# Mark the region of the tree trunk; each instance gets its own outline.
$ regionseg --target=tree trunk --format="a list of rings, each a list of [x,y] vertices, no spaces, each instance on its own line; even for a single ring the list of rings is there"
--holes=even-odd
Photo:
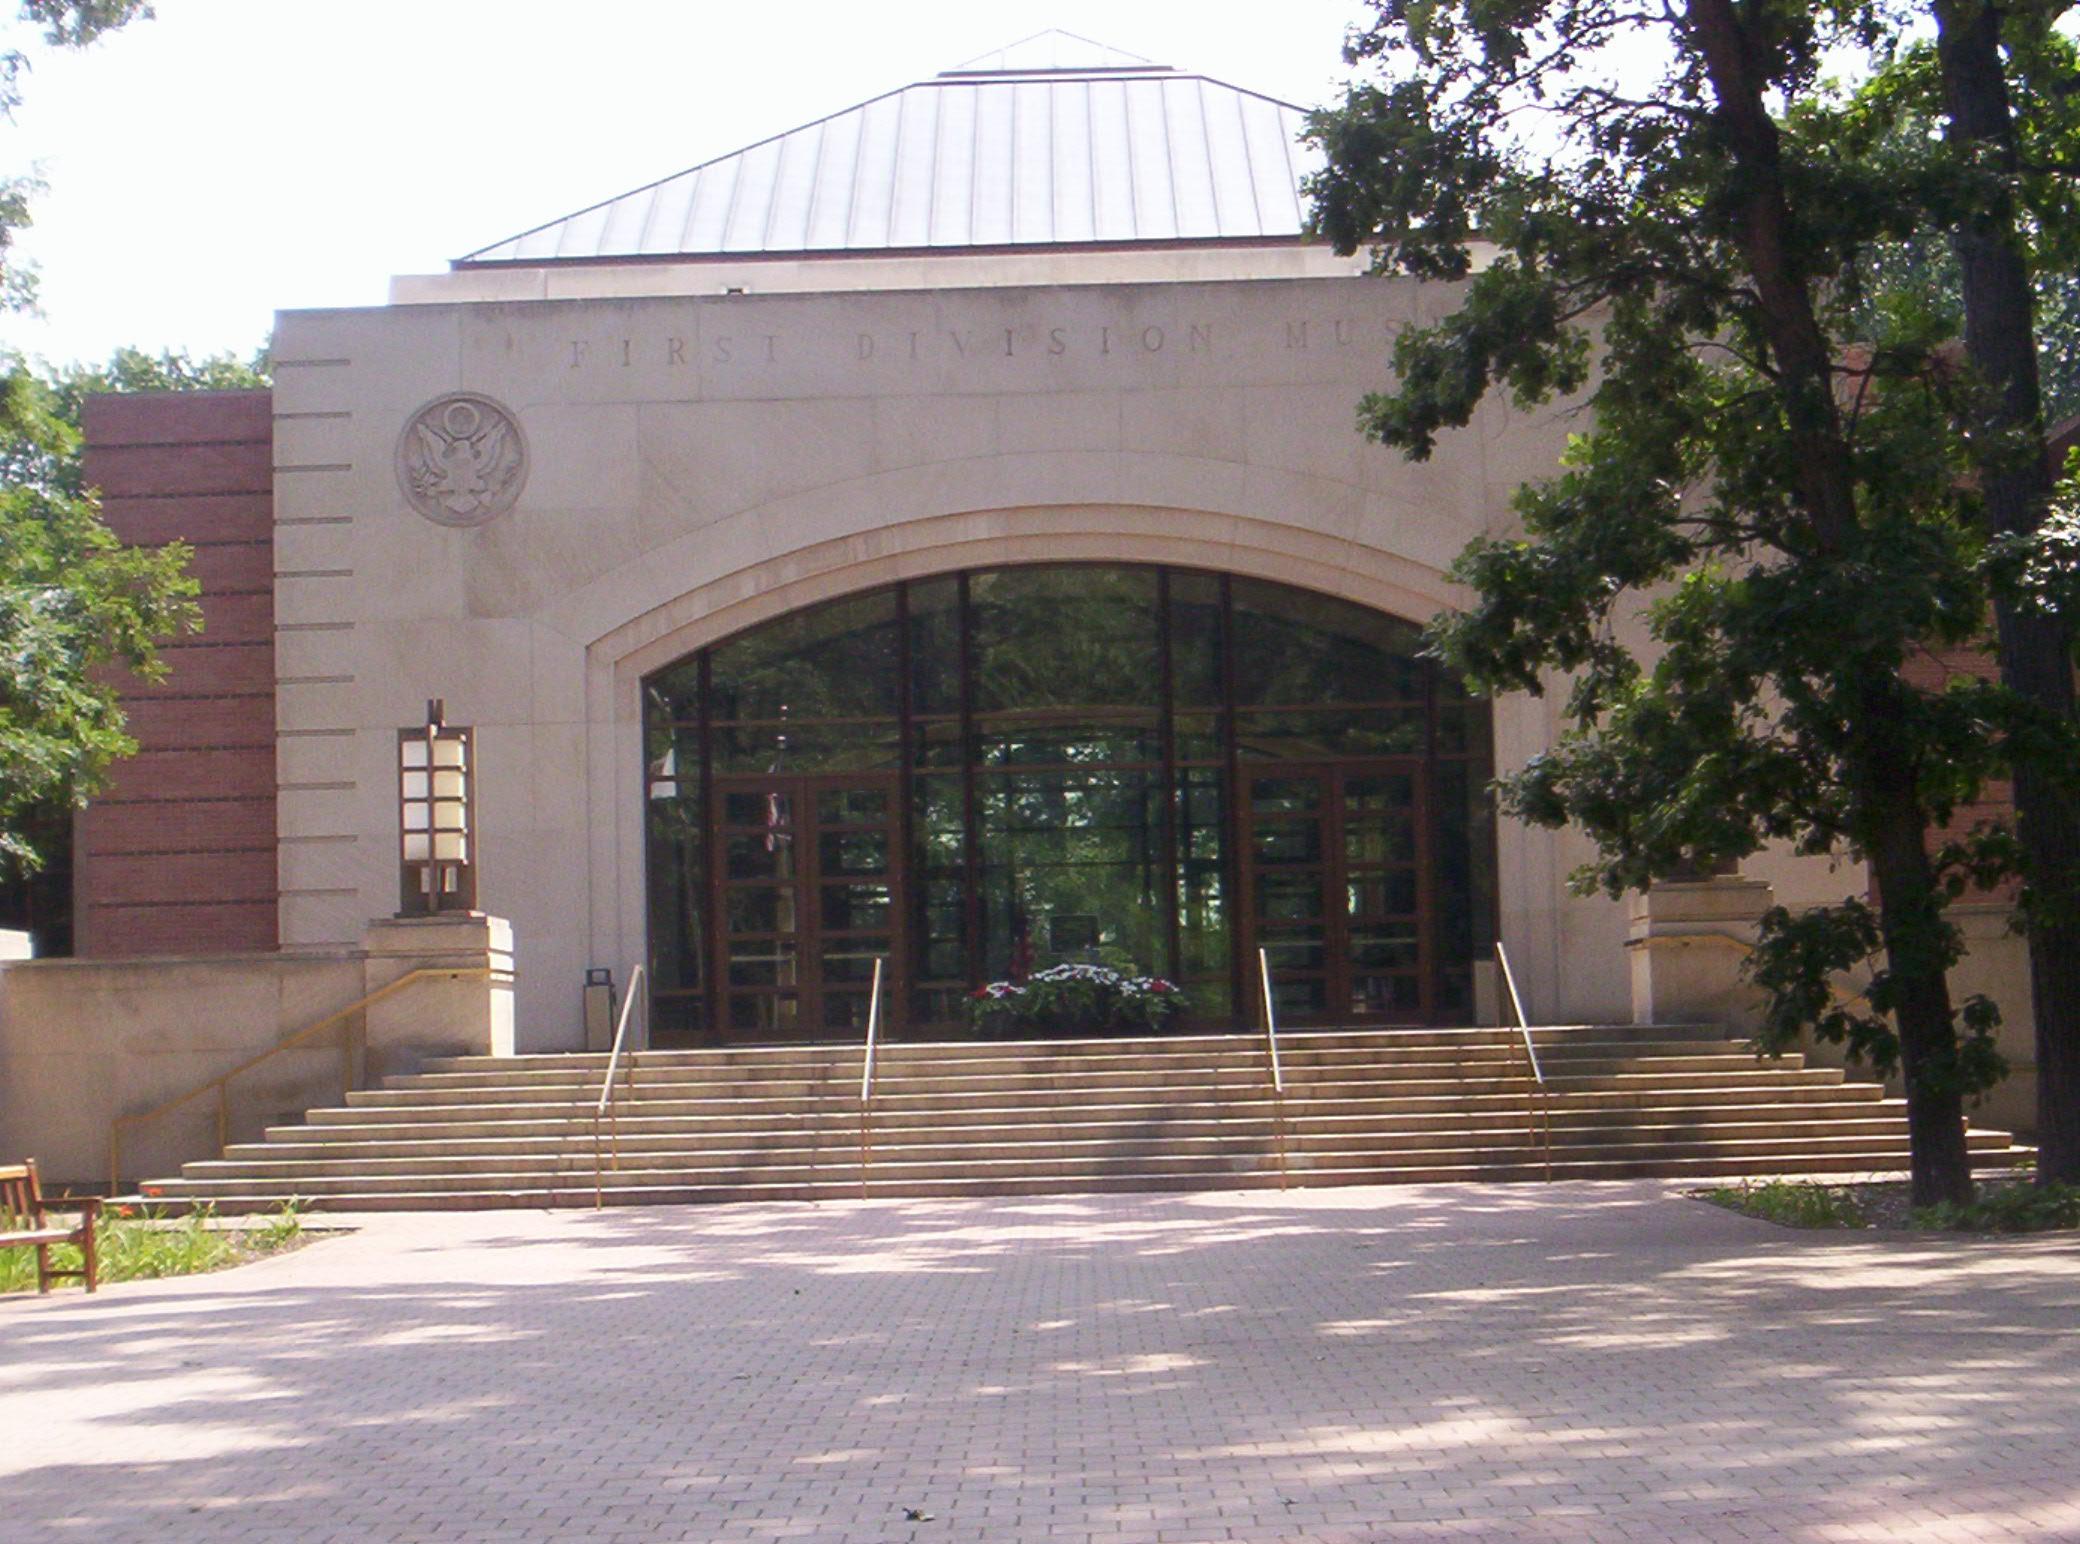
[[[1939,939],[1941,909],[1926,849],[1926,816],[1913,759],[1894,743],[1901,683],[1896,663],[1872,666],[1844,703],[1855,727],[1844,771],[1856,788],[1858,839],[1870,862],[1890,975],[1897,994],[1896,1013],[1907,1096],[1914,1202],[1970,1201],[1972,1189],[1957,1076],[1957,1041]],[[1768,111],[1768,88],[1738,0],[1688,0],[1685,23],[1707,67],[1729,151],[1747,175],[1738,240],[1754,284],[1798,462],[1797,498],[1825,553],[1838,554],[1850,547],[1858,518],[1851,459],[1834,392],[1834,359],[1814,307],[1811,283],[1797,263],[1778,131]]]
[[[2035,531],[2045,517],[2054,483],[2045,448],[2032,290],[2012,199],[2004,196],[1962,224],[1953,239],[1961,268],[1967,354],[1976,372],[1997,394],[1990,421],[1981,426],[1980,486],[1988,523],[1999,533]],[[2014,770],[2017,825],[2034,906],[2029,942],[2038,1081],[2038,1182],[2080,1182],[2080,805],[2041,767],[2024,764]],[[1990,4],[1938,0],[1939,55],[1951,141],[2007,172],[2017,163],[2012,108],[2000,54],[2000,12]],[[2075,718],[2072,635],[2058,620],[1996,604],[1998,645],[2002,682],[2047,713]]]
[[[1908,1113],[1912,1203],[1917,1207],[1971,1202],[1973,1191],[1958,1070],[1956,1029],[1945,973],[1940,896],[1935,887],[1912,765],[1885,743],[1890,737],[1881,732],[1865,741],[1862,791],[1866,842],[1890,977],[1897,994],[1895,1008]]]

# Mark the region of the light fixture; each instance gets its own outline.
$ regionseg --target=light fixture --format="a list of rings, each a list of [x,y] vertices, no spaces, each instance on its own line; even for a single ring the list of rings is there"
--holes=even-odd
[[[398,731],[401,884],[401,916],[473,910],[477,901],[473,854],[474,761],[472,729],[446,725],[442,700],[428,700],[425,725]]]

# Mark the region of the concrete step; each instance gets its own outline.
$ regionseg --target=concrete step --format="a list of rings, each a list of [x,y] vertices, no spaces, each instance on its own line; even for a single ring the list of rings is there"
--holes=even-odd
[[[231,1159],[324,1158],[351,1151],[389,1158],[487,1152],[565,1153],[591,1144],[588,1124],[485,1125],[468,1132],[410,1126],[271,1127],[267,1141],[235,1144],[224,1156]],[[1905,1132],[1904,1107],[1863,1102],[1834,1105],[1722,1106],[1710,1111],[1582,1110],[1555,1114],[1555,1134],[1660,1125],[1683,1129],[1740,1129],[1797,1137],[1847,1130]],[[1007,1111],[1000,1120],[955,1127],[874,1120],[875,1141],[898,1144],[949,1137],[956,1130],[964,1141],[1133,1139],[1155,1133],[1178,1138],[1215,1138],[1273,1133],[1277,1126],[1269,1107],[1260,1111],[1160,1119],[1019,1120]],[[618,1139],[624,1151],[662,1151],[790,1141],[821,1147],[858,1140],[858,1120],[851,1117],[775,1126],[746,1121],[621,1123]],[[1392,1131],[1411,1134],[1488,1127],[1519,1130],[1526,1122],[1522,1107],[1400,1114],[1391,1123]],[[1301,1116],[1288,1113],[1289,1138],[1323,1143],[1362,1138],[1383,1125],[1369,1116]]]
[[[1192,1143],[1013,1143],[984,1148],[957,1143],[897,1150],[874,1144],[872,1172],[897,1177],[943,1179],[1020,1172],[1039,1174],[1179,1173],[1252,1169],[1272,1160],[1274,1143],[1261,1137],[1243,1141]],[[187,1192],[204,1196],[254,1180],[273,1180],[302,1187],[315,1196],[353,1188],[472,1188],[485,1181],[494,1188],[560,1182],[573,1174],[591,1177],[590,1153],[564,1156],[258,1163],[214,1160],[188,1165],[177,1183]],[[1829,1135],[1798,1140],[1685,1132],[1647,1133],[1627,1131],[1555,1144],[1555,1156],[1578,1162],[1654,1156],[1792,1158],[1811,1153],[1906,1157],[1906,1143],[1897,1134]],[[827,1176],[832,1167],[858,1171],[859,1148],[849,1144],[818,1151],[794,1147],[653,1155],[625,1155],[617,1172],[629,1183],[705,1183],[716,1177],[758,1173],[771,1178],[806,1181]],[[1287,1163],[1293,1167],[1346,1167],[1353,1159],[1384,1168],[1496,1155],[1506,1158],[1540,1148],[1528,1132],[1485,1130],[1397,1143],[1388,1134],[1324,1151],[1288,1144]],[[2006,1133],[1976,1132],[1967,1140],[1974,1153],[2007,1150]]]
[[[948,1064],[879,1065],[875,1084],[877,1091],[927,1091],[939,1087],[1011,1087],[1110,1081],[1121,1084],[1184,1079],[1224,1082],[1262,1081],[1269,1073],[1265,1055],[1254,1051],[1209,1057],[1093,1056],[1057,1063],[1039,1057],[971,1058]],[[1378,1075],[1519,1076],[1527,1070],[1520,1050],[1481,1047],[1463,1054],[1432,1048],[1367,1048],[1280,1055],[1288,1082]],[[1765,1063],[1732,1042],[1614,1044],[1588,1042],[1540,1055],[1547,1075],[1626,1070],[1735,1070],[1760,1065],[1796,1070],[1804,1059],[1795,1053]],[[735,1067],[691,1068],[670,1064],[618,1074],[617,1090],[735,1091],[760,1087],[856,1087],[861,1071],[857,1059],[850,1068],[831,1069],[790,1062],[758,1070]],[[510,1071],[483,1069],[418,1073],[386,1079],[383,1089],[504,1089],[539,1092],[549,1097],[597,1096],[604,1085],[603,1070],[545,1069]]]
[[[885,1067],[917,1059],[938,1063],[958,1059],[1040,1058],[1053,1062],[1094,1056],[1260,1054],[1261,1034],[1235,1033],[1024,1041],[884,1041],[876,1057]],[[1281,1030],[1281,1056],[1324,1050],[1363,1050],[1381,1045],[1459,1047],[1484,1043],[1498,1047],[1521,1046],[1519,1030],[1492,1027]],[[759,1068],[792,1062],[835,1069],[849,1063],[856,1077],[864,1050],[858,1041],[839,1043],[639,1051],[625,1054],[637,1067],[730,1065]],[[1724,1029],[1714,1025],[1623,1025],[1537,1026],[1532,1035],[1541,1052],[1579,1040],[1615,1043],[1685,1043],[1726,1040]],[[607,1065],[607,1053],[546,1053],[508,1057],[476,1056],[429,1058],[424,1071],[586,1069],[596,1077]]]
[[[1795,1155],[1737,1154],[1685,1157],[1664,1154],[1557,1154],[1549,1170],[1537,1155],[1516,1149],[1476,1163],[1462,1153],[1427,1164],[1328,1166],[1207,1173],[997,1174],[938,1179],[874,1172],[864,1190],[878,1198],[949,1198],[1138,1191],[1251,1189],[1373,1183],[1524,1182],[1547,1179],[1722,1178],[1904,1172],[1904,1146],[1890,1153],[1804,1152]],[[594,1199],[590,1173],[549,1183],[487,1184],[478,1189],[420,1187],[345,1189],[319,1194],[260,1183],[215,1187],[207,1197],[177,1181],[164,1181],[156,1200],[176,1211],[203,1199],[221,1213],[270,1210],[293,1198],[319,1210],[467,1209],[590,1205]],[[785,1180],[766,1174],[719,1183],[656,1182],[625,1171],[603,1189],[606,1204],[694,1204],[752,1200],[850,1199],[863,1193],[857,1175]],[[1974,1169],[1991,1173],[2026,1165],[2035,1157],[2026,1147],[1974,1153]]]
[[[1279,1141],[1275,1125],[1188,1135],[1170,1133],[1073,1137],[1000,1129],[958,1141],[876,1133],[870,1146],[874,1165],[1021,1162],[1047,1165],[1128,1158],[1167,1159],[1275,1152]],[[231,1176],[319,1178],[342,1173],[374,1175],[591,1172],[592,1152],[589,1145],[545,1144],[521,1150],[506,1144],[464,1151],[383,1153],[356,1145],[309,1153],[263,1148],[185,1167],[182,1178],[193,1181]],[[1679,1152],[1866,1142],[1883,1149],[1904,1148],[1903,1121],[1809,1123],[1793,1130],[1773,1125],[1608,1127],[1590,1130],[1556,1130],[1551,1137],[1556,1153],[1621,1145]],[[799,1133],[775,1132],[764,1138],[696,1146],[667,1137],[623,1142],[612,1148],[623,1167],[664,1170],[857,1163],[861,1151],[857,1139],[806,1142]],[[1287,1133],[1285,1147],[1293,1161],[1312,1161],[1321,1156],[1379,1155],[1451,1149],[1511,1149],[1536,1143],[1538,1134],[1522,1126],[1470,1125],[1456,1130]],[[2008,1146],[2006,1133],[1974,1132],[1968,1139],[1974,1152]]]
[[[1330,1030],[1280,1037],[1286,1095],[1274,1098],[1261,1036],[1235,1035],[1012,1043],[899,1043],[883,1048],[870,1114],[872,1194],[944,1196],[1136,1189],[1533,1177],[1546,1171],[1545,1126],[1555,1175],[1870,1171],[1903,1166],[1908,1148],[1902,1103],[1795,1056],[1765,1063],[1709,1026],[1576,1026],[1536,1030],[1547,1083],[1535,1085],[1516,1030]],[[268,1206],[295,1195],[335,1208],[582,1204],[598,1182],[618,1201],[857,1195],[861,1172],[860,1048],[856,1044],[638,1053],[616,1091],[612,1121],[594,1134],[606,1057],[449,1058],[286,1124],[157,1186],[173,1205]],[[2022,1161],[2004,1133],[1970,1133],[1975,1162]],[[596,1139],[621,1165],[595,1180]]]
[[[986,1096],[1013,1096],[1035,1104],[1132,1096],[1142,1101],[1166,1102],[1196,1098],[1245,1098],[1269,1092],[1262,1075],[1216,1074],[1135,1079],[1120,1077],[919,1078],[879,1082],[874,1092],[875,1107],[924,1109],[936,1103],[958,1105]],[[1726,1081],[1750,1086],[1833,1085],[1844,1081],[1840,1069],[1754,1064],[1750,1058],[1727,1058],[1723,1062],[1690,1070],[1663,1067],[1650,1058],[1634,1070],[1620,1065],[1550,1070],[1546,1084],[1555,1094],[1627,1087],[1658,1089]],[[857,1086],[844,1082],[743,1079],[722,1085],[643,1080],[618,1088],[615,1101],[625,1110],[654,1105],[758,1108],[792,1114],[834,1098],[857,1099]],[[1366,1076],[1340,1069],[1323,1076],[1289,1078],[1289,1097],[1334,1098],[1390,1091],[1401,1094],[1482,1094],[1530,1086],[1526,1074],[1424,1067],[1410,1070],[1369,1069]],[[460,1108],[475,1105],[546,1108],[596,1104],[598,1090],[415,1086],[350,1091],[346,1107],[359,1109]]]
[[[307,1125],[270,1128],[284,1133],[333,1126],[378,1126],[407,1131],[441,1127],[460,1132],[496,1132],[517,1127],[590,1132],[595,1107],[589,1103],[546,1107],[538,1104],[316,1108],[307,1114]],[[1554,1111],[1668,1108],[1699,1109],[1770,1104],[1879,1103],[1885,1096],[1877,1085],[1836,1082],[1765,1086],[1734,1082],[1705,1087],[1555,1091],[1548,1102]],[[986,1101],[924,1110],[922,1117],[942,1126],[1012,1118],[1068,1120],[1103,1111],[1107,1118],[1149,1120],[1190,1115],[1214,1117],[1273,1107],[1269,1094],[1260,1089],[1244,1099],[1149,1099],[1144,1092],[1099,1103]],[[623,1131],[642,1121],[666,1127],[687,1121],[713,1122],[743,1129],[770,1127],[775,1118],[857,1123],[858,1103],[855,1097],[741,1104],[694,1101],[618,1107]],[[1524,1110],[1530,1095],[1521,1087],[1502,1092],[1380,1096],[1347,1098],[1297,1097],[1286,1100],[1289,1118],[1378,1117],[1484,1109]],[[916,1113],[876,1101],[876,1119]]]

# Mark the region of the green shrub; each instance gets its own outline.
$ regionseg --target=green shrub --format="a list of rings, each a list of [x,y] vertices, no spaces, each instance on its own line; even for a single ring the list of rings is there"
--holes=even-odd
[[[2056,1183],[2046,1185],[2012,1184],[1986,1190],[1968,1206],[1945,1203],[1915,1211],[1910,1220],[1914,1227],[1928,1230],[2018,1233],[2080,1227],[2080,1185]]]
[[[270,1216],[247,1227],[215,1227],[213,1211],[207,1205],[179,1220],[168,1219],[159,1209],[105,1206],[97,1233],[100,1281],[107,1283],[188,1275],[217,1270],[291,1248],[305,1241],[301,1203],[291,1200]],[[0,1249],[0,1292],[35,1291],[36,1263],[33,1248]],[[53,1267],[77,1270],[81,1253],[75,1245],[53,1246]]]
[[[1865,1228],[1869,1221],[1850,1193],[1808,1181],[1783,1181],[1779,1180],[1706,1190],[1703,1197],[1717,1205],[1784,1226],[1804,1228]]]

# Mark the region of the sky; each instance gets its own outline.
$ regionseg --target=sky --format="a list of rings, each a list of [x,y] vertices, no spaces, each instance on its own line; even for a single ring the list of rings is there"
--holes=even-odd
[[[33,65],[14,124],[0,124],[0,166],[46,179],[21,250],[40,267],[43,319],[0,318],[0,338],[51,363],[103,359],[118,345],[249,355],[266,337],[275,309],[382,305],[391,275],[440,271],[455,256],[1052,27],[1307,106],[1330,100],[1344,74],[1339,47],[1363,0],[1282,0],[1282,4],[905,0],[839,7],[662,0],[155,0],[158,15],[75,55],[29,47]]]

